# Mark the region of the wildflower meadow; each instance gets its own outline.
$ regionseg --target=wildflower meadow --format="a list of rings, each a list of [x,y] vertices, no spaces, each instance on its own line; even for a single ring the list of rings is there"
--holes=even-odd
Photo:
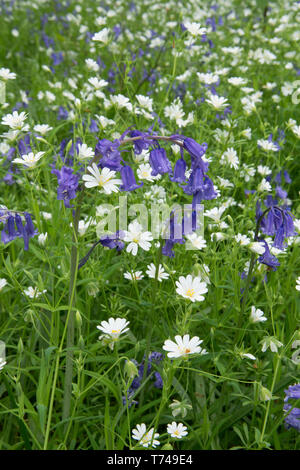
[[[300,450],[300,19],[300,2],[295,0],[197,0],[193,2],[168,0],[1,0],[0,5],[0,371],[0,450],[92,450],[121,451],[164,451],[235,450]]]

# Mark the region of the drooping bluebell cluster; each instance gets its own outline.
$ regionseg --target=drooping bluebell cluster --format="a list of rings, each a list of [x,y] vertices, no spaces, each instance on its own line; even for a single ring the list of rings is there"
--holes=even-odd
[[[143,183],[136,183],[135,176],[133,170],[129,164],[123,159],[120,148],[122,144],[126,143],[125,135],[129,137],[128,141],[134,145],[135,153],[140,154],[142,151],[150,149],[149,162],[152,169],[151,175],[154,176],[168,174],[171,181],[178,184],[186,194],[193,196],[192,204],[193,212],[191,216],[191,221],[185,220],[182,221],[182,229],[180,237],[176,237],[174,227],[175,220],[174,215],[170,214],[170,229],[169,236],[166,240],[162,250],[162,254],[173,258],[174,254],[173,247],[175,243],[185,243],[183,236],[188,234],[197,229],[197,206],[204,200],[210,200],[216,198],[217,194],[214,189],[213,183],[207,174],[209,163],[202,159],[208,147],[205,142],[201,145],[191,138],[181,135],[173,135],[166,139],[175,144],[180,145],[180,158],[175,162],[174,171],[165,149],[159,145],[159,138],[154,134],[128,128],[119,139],[115,139],[113,142],[106,139],[99,140],[95,148],[95,155],[100,158],[98,164],[102,168],[106,167],[114,171],[119,171],[122,180],[121,191],[132,191],[141,187]],[[186,173],[188,164],[184,157],[184,150],[190,155],[190,175],[187,182]],[[108,247],[115,248],[109,239]]]
[[[285,248],[284,240],[288,237],[296,236],[292,215],[287,208],[283,206],[281,207],[277,205],[278,201],[269,195],[264,202],[267,209],[265,215],[261,208],[260,202],[257,202],[256,211],[256,217],[257,221],[260,221],[260,230],[266,235],[274,237],[273,247],[282,250]],[[258,259],[259,262],[265,264],[275,271],[280,264],[276,257],[270,253],[270,250],[267,242],[259,237],[259,241],[263,242],[265,246],[265,252]]]
[[[285,390],[284,406],[283,408],[286,413],[285,422],[287,429],[294,428],[300,432],[300,408],[295,406],[296,400],[300,400],[300,383],[293,385],[289,386],[287,390]]]
[[[38,230],[34,226],[31,218],[31,214],[27,213],[28,212],[20,213],[16,212],[5,209],[0,209],[0,220],[4,225],[1,234],[1,241],[5,244],[9,243],[17,238],[23,238],[24,242],[24,250],[27,251],[29,247],[29,239],[33,237],[38,234]]]
[[[141,385],[144,377],[145,356],[143,360],[139,365],[136,360],[132,360],[138,368],[138,376],[133,379],[131,386],[127,391],[127,400],[131,401],[130,400],[133,395],[136,391]],[[153,352],[149,354],[146,375],[146,377],[150,375],[154,364],[159,364],[163,359],[164,355],[158,352]],[[159,372],[155,370],[154,375],[154,387],[159,389],[163,389],[163,381],[161,376]],[[123,396],[123,403],[126,404],[126,398]],[[139,403],[136,401],[130,403],[130,407],[134,403]]]

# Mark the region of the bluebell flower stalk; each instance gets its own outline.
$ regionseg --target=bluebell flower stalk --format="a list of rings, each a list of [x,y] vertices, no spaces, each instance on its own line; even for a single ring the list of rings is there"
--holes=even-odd
[[[276,271],[280,264],[275,256],[270,253],[268,243],[263,239],[258,236],[260,228],[265,233],[275,235],[275,240],[279,238],[278,232],[280,232],[280,246],[282,247],[284,236],[293,236],[295,233],[292,218],[289,212],[284,209],[274,205],[270,205],[264,212],[261,211],[259,203],[257,204],[256,217],[257,221],[254,239],[255,241],[259,241],[263,243],[265,247],[265,252],[257,259],[261,263],[267,265],[269,270]],[[246,283],[241,303],[241,308],[237,328],[237,337],[240,337],[239,329],[242,324],[245,309],[249,290],[252,279],[252,275],[256,259],[256,254],[252,252],[249,269],[247,274]],[[268,214],[273,210],[273,218],[268,218]],[[274,211],[276,211],[276,216],[274,219]]]

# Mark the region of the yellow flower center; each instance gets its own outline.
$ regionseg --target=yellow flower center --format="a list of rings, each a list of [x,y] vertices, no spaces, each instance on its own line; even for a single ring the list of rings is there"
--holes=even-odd
[[[194,289],[189,289],[186,291],[186,295],[191,298],[193,297],[195,293]]]

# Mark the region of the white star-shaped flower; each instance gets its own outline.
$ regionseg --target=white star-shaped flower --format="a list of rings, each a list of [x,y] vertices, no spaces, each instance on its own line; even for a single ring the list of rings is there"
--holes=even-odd
[[[182,337],[179,335],[175,335],[175,342],[168,339],[164,342],[163,349],[168,352],[167,356],[170,358],[178,358],[180,357],[187,358],[188,355],[195,354],[202,354],[202,355],[206,354],[206,350],[202,349],[199,345],[204,341],[199,339],[196,335],[191,340],[189,334],[187,334]]]
[[[180,439],[188,434],[187,429],[187,427],[182,424],[184,423],[176,423],[174,420],[172,423],[167,425],[167,432],[174,438]]]
[[[39,152],[36,154],[35,154],[32,152],[28,153],[30,154],[25,154],[20,157],[22,158],[16,158],[11,162],[21,164],[29,168],[31,168],[35,167],[36,164],[41,158],[45,153],[46,152]]]
[[[175,282],[177,287],[176,292],[183,297],[188,299],[193,302],[198,301],[203,301],[204,299],[203,293],[204,294],[208,292],[207,285],[205,282],[201,282],[201,280],[198,276],[193,278],[190,274],[185,277],[184,276],[180,276],[178,281]]]
[[[159,433],[154,433],[154,428],[152,428],[147,432],[146,424],[142,423],[136,425],[136,429],[132,429],[132,438],[138,441],[141,446],[145,447],[149,447],[149,444],[150,445],[155,448],[156,446],[160,444],[160,442],[156,439],[159,437]]]
[[[85,181],[85,185],[87,188],[98,187],[102,190],[107,194],[111,194],[113,192],[118,192],[119,190],[118,186],[122,183],[121,179],[115,178],[116,172],[109,169],[110,168],[104,167],[100,172],[95,162],[92,166],[88,166],[87,169],[92,175],[86,174],[81,178]]]
[[[126,249],[127,253],[132,253],[135,257],[140,246],[144,251],[149,251],[153,237],[152,233],[148,231],[144,231],[142,226],[136,221],[132,221],[128,227],[128,231],[124,231],[125,235],[124,237],[124,241],[129,243]]]
[[[158,273],[156,273],[156,267],[154,263],[151,263],[151,264],[147,266],[147,269],[146,274],[151,278],[155,279],[157,274],[157,280],[160,282],[162,282],[162,280],[167,279],[169,278],[169,274],[166,272],[161,264],[159,264],[158,269]]]
[[[254,308],[256,307],[254,306],[251,307],[250,321],[253,323],[255,323],[267,321],[267,319],[264,315],[264,313],[262,310]]]

